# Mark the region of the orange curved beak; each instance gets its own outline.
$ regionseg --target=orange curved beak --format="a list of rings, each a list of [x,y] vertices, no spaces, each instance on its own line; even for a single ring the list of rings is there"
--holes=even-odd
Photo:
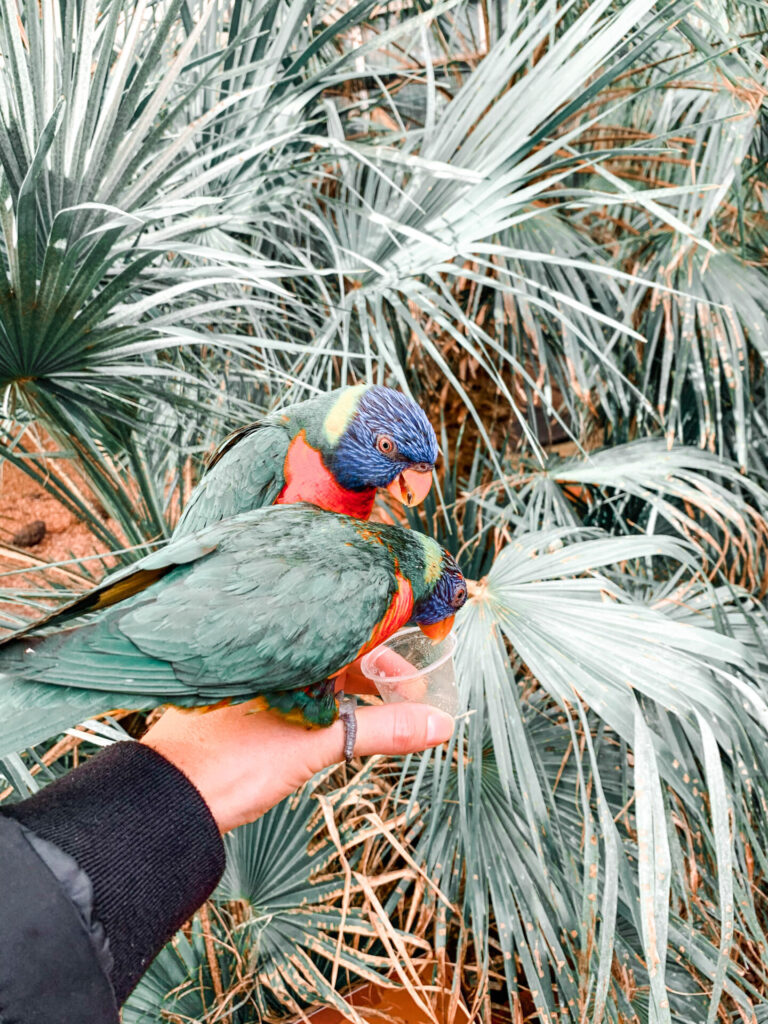
[[[455,616],[451,615],[441,621],[427,625],[419,625],[420,630],[435,643],[442,641],[450,633],[453,626]]]
[[[432,474],[431,469],[427,471],[421,471],[413,469],[409,469],[400,473],[391,484],[387,486],[387,491],[397,500],[409,507],[417,505],[427,496],[432,484]]]

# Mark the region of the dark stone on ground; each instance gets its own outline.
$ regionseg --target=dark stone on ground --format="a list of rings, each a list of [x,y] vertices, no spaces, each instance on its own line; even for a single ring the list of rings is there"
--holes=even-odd
[[[41,542],[46,534],[46,523],[42,520],[35,520],[26,524],[18,531],[14,535],[12,539],[12,544],[17,547],[31,547]]]

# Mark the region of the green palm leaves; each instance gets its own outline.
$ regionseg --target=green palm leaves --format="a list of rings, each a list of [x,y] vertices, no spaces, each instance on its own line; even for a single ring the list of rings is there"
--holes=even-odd
[[[123,1016],[132,1024],[152,1019],[159,1013],[198,1019],[223,1015],[238,1024],[260,1017],[279,1017],[287,1011],[300,1012],[319,998],[343,1011],[359,1024],[363,1021],[335,991],[336,980],[393,984],[386,976],[392,962],[385,951],[393,949],[407,957],[425,945],[392,925],[375,893],[387,886],[385,854],[393,852],[386,842],[377,844],[370,834],[371,809],[385,807],[384,791],[370,770],[359,775],[351,792],[361,802],[358,810],[354,800],[310,788],[227,837],[227,868],[208,912],[187,937],[182,935],[160,955],[131,998]],[[397,965],[412,988],[412,966]],[[360,905],[360,889],[371,898],[365,907]],[[324,820],[336,823],[327,831]]]
[[[543,1020],[556,1020],[565,1002],[574,1018],[625,1020],[638,1012],[640,991],[650,1002],[640,1019],[678,1020],[705,1004],[713,1015],[724,996],[745,1008],[754,992],[744,990],[730,958],[734,937],[750,934],[758,915],[745,864],[745,840],[733,823],[745,820],[753,836],[764,828],[764,816],[753,803],[763,801],[765,694],[752,645],[715,632],[702,617],[696,625],[677,618],[675,601],[623,593],[609,569],[618,556],[624,565],[623,581],[643,576],[656,558],[689,557],[672,542],[647,538],[578,539],[557,530],[512,539],[461,618],[457,667],[469,710],[447,755],[437,752],[405,767],[401,785],[409,795],[420,854],[450,900],[457,902],[482,962],[504,971],[512,1005],[533,1004]],[[715,981],[692,984],[687,972]],[[692,864],[700,871],[692,893]]]
[[[287,95],[275,72],[286,59],[307,61],[323,37],[312,19],[297,35],[308,8],[296,3],[284,14],[280,33],[269,35],[276,13],[268,6],[238,6],[233,20],[216,2],[201,3],[193,20],[183,0],[161,5],[116,0],[102,13],[95,1],[79,5],[43,4],[35,17],[1,19],[4,48],[0,199],[4,285],[0,290],[0,376],[7,411],[21,423],[36,417],[69,453],[103,506],[119,520],[133,543],[163,534],[167,528],[168,481],[189,443],[188,427],[202,421],[215,427],[230,410],[218,387],[223,372],[245,373],[257,383],[267,380],[250,336],[270,335],[276,327],[301,341],[317,314],[295,305],[285,328],[287,289],[279,280],[279,266],[287,264],[287,277],[309,272],[295,256],[289,227],[285,243],[250,245],[247,237],[265,221],[289,222],[298,218],[287,182],[309,173],[311,143],[301,138],[306,108],[319,88],[308,81]],[[84,501],[54,466],[48,486],[81,516]],[[20,466],[34,473],[32,444],[9,425],[6,437]],[[149,468],[144,451],[160,427],[166,460]],[[252,390],[235,404],[244,416],[256,414]],[[96,523],[96,532],[112,547],[117,540]]]
[[[428,983],[437,985],[443,960],[463,964],[461,997],[478,1013],[544,1021],[677,1022],[765,1014],[765,910],[758,890],[766,871],[766,583],[765,180],[763,9],[759,4],[586,0],[572,4],[450,2],[417,8],[275,2],[44,2],[0,16],[3,56],[0,93],[0,355],[6,455],[90,523],[102,549],[141,547],[168,534],[204,450],[232,424],[321,388],[363,378],[407,387],[442,424],[443,474],[419,524],[455,551],[479,587],[460,619],[458,664],[466,710],[450,748],[398,765],[372,763],[346,790],[333,775],[231,840],[228,875],[207,917],[161,956],[125,1013],[132,1020],[157,1018],[160,1005],[181,1017],[246,1020],[322,1000],[338,1004],[340,987],[422,953]],[[32,567],[26,609],[38,615],[54,592],[89,585],[76,569]],[[21,792],[41,749],[5,761],[5,778]],[[547,449],[550,426],[576,441],[561,455]],[[327,813],[317,847],[307,841],[321,796]],[[347,796],[372,816],[350,825]]]

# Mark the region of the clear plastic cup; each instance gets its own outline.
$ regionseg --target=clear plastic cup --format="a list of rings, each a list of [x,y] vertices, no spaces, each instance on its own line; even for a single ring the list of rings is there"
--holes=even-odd
[[[363,674],[373,682],[385,703],[413,702],[431,705],[455,717],[458,711],[459,701],[453,658],[456,642],[455,633],[451,633],[436,644],[415,626],[400,631],[363,657],[360,668]]]

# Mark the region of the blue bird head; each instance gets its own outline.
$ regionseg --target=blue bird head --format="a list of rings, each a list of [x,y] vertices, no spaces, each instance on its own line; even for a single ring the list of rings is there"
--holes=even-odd
[[[380,386],[371,386],[364,389],[350,418],[331,453],[329,466],[340,485],[349,490],[362,490],[381,487],[388,488],[397,499],[408,505],[417,504],[426,495],[431,485],[431,473],[438,456],[438,448],[434,430],[422,409],[409,397],[395,390]]]
[[[436,641],[442,640],[450,631],[453,625],[455,613],[465,604],[468,594],[466,581],[454,558],[447,552],[443,550],[440,574],[426,595],[414,604],[412,619],[427,636]]]

